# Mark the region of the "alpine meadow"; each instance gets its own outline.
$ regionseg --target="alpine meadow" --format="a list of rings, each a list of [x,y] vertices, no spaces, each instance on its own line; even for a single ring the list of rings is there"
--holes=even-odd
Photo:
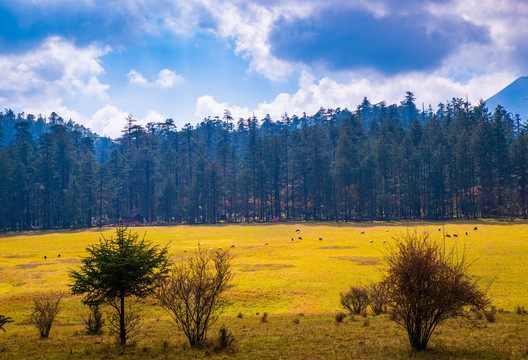
[[[0,360],[176,359],[319,360],[385,359],[462,360],[528,359],[528,2],[524,0],[346,0],[123,0],[21,0],[0,2]]]

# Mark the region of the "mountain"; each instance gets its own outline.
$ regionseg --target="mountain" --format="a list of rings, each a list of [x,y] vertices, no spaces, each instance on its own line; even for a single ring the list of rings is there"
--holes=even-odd
[[[520,115],[522,120],[528,119],[528,76],[520,77],[493,96],[486,100],[486,104],[489,111],[493,113],[497,105],[503,106],[508,112]]]

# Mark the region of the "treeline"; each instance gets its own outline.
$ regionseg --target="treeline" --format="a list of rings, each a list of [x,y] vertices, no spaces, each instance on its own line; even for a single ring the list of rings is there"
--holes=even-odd
[[[12,140],[4,140],[0,155],[0,229],[5,230],[82,227],[113,223],[124,216],[144,221],[175,223],[200,223],[307,220],[351,221],[496,217],[526,217],[528,166],[528,135],[524,125],[500,106],[489,113],[484,103],[474,106],[461,99],[454,99],[433,109],[416,109],[412,92],[399,105],[371,104],[366,98],[354,112],[340,109],[322,109],[313,116],[284,116],[279,120],[250,118],[234,120],[228,111],[220,118],[208,118],[195,126],[188,124],[177,130],[172,119],[140,127],[131,116],[126,120],[121,137],[107,144],[89,130],[57,117],[40,121],[46,130],[37,137],[30,132],[37,120],[19,114],[14,122]],[[0,115],[3,134],[9,132],[6,118],[13,119],[13,111],[7,110]]]

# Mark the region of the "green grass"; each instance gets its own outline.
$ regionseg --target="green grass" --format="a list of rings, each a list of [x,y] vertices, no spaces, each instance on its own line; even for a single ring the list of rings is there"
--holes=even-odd
[[[227,294],[230,304],[211,333],[213,337],[223,322],[233,332],[238,342],[238,350],[234,357],[256,359],[275,358],[422,358],[522,358],[528,356],[527,337],[527,317],[514,314],[515,305],[528,306],[528,222],[477,221],[473,222],[433,223],[382,223],[350,224],[304,223],[296,224],[189,226],[133,228],[161,247],[170,242],[171,260],[178,261],[190,255],[197,246],[227,248],[233,245],[235,285]],[[12,317],[16,323],[6,325],[7,334],[0,333],[0,358],[99,358],[103,357],[148,358],[162,358],[169,353],[173,358],[220,357],[232,355],[207,353],[213,350],[194,351],[184,347],[185,338],[172,327],[169,317],[151,300],[147,299],[142,306],[143,336],[122,355],[113,347],[114,341],[110,336],[94,337],[82,335],[81,315],[88,311],[80,303],[80,298],[69,295],[68,270],[78,266],[87,246],[98,241],[100,235],[97,230],[81,231],[35,232],[8,234],[0,238],[0,313]],[[370,326],[363,326],[363,317],[335,326],[334,315],[339,309],[339,293],[347,290],[348,285],[379,279],[383,256],[394,242],[393,238],[408,231],[427,231],[440,238],[444,232],[458,237],[445,238],[448,247],[455,245],[472,261],[472,273],[480,278],[494,305],[511,313],[498,314],[496,324],[481,323],[476,329],[465,325],[442,326],[431,340],[431,351],[418,355],[410,352],[405,334],[384,316],[370,318]],[[32,295],[49,291],[62,291],[66,293],[61,312],[48,340],[40,340],[36,329],[27,323]],[[269,312],[269,322],[260,323],[260,314]],[[103,229],[105,236],[111,236],[114,229]],[[235,318],[239,311],[245,315],[243,319]],[[299,324],[292,323],[295,318],[299,318]]]

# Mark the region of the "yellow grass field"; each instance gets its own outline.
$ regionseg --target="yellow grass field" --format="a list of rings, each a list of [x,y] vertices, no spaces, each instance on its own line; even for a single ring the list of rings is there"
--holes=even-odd
[[[448,248],[454,246],[472,262],[472,273],[480,278],[482,287],[487,288],[493,306],[513,313],[517,305],[528,307],[528,222],[478,221],[474,222],[430,223],[380,223],[338,224],[318,223],[186,226],[131,228],[161,247],[169,243],[171,258],[175,262],[189,256],[199,244],[205,248],[232,248],[235,286],[227,294],[230,303],[219,321],[229,326],[240,312],[246,316],[233,326],[240,343],[238,358],[278,358],[274,352],[252,352],[252,343],[255,349],[266,348],[266,341],[280,344],[281,328],[292,328],[291,320],[302,313],[301,325],[312,323],[308,329],[317,329],[322,318],[327,327],[321,329],[321,344],[334,344],[334,350],[305,349],[306,344],[289,344],[283,358],[325,358],[329,351],[346,354],[347,331],[336,329],[332,316],[339,310],[339,294],[350,285],[379,279],[383,256],[394,242],[393,237],[410,232],[429,232],[435,238],[442,239],[444,233],[452,236],[445,239]],[[11,316],[16,322],[6,325],[7,334],[0,333],[0,358],[32,357],[53,358],[101,358],[101,353],[87,345],[94,342],[82,334],[81,314],[88,312],[79,299],[69,294],[68,270],[78,267],[87,246],[97,242],[101,233],[97,230],[79,231],[37,232],[6,234],[0,238],[0,314]],[[142,312],[144,332],[153,336],[132,358],[140,358],[143,350],[149,358],[163,357],[162,341],[176,349],[184,343],[183,337],[170,326],[169,317],[151,300],[145,300]],[[51,332],[49,340],[39,340],[37,330],[26,322],[34,294],[60,290],[66,293],[56,325]],[[371,358],[385,358],[389,348],[394,348],[401,357],[407,347],[405,334],[387,320],[377,316],[369,326],[374,333],[388,329],[395,335],[364,353]],[[526,319],[510,320],[515,335],[526,327]],[[351,321],[341,327],[356,326],[364,337],[363,344],[369,343],[368,331]],[[265,333],[255,314],[270,313]],[[448,357],[470,358],[460,340],[461,356],[448,350]],[[523,358],[523,348],[518,349],[507,353],[514,357]],[[179,356],[202,357],[205,353],[179,353]],[[114,230],[106,227],[104,236],[111,236]],[[493,352],[477,353],[477,357],[483,354],[494,359]],[[435,348],[449,347],[447,343],[441,342]],[[272,325],[275,320],[281,324],[276,330]],[[103,336],[102,345],[111,341]],[[309,343],[320,341],[306,337]],[[508,334],[503,332],[503,336],[512,341]],[[299,332],[302,326],[290,330]],[[83,346],[73,346],[77,342]]]

